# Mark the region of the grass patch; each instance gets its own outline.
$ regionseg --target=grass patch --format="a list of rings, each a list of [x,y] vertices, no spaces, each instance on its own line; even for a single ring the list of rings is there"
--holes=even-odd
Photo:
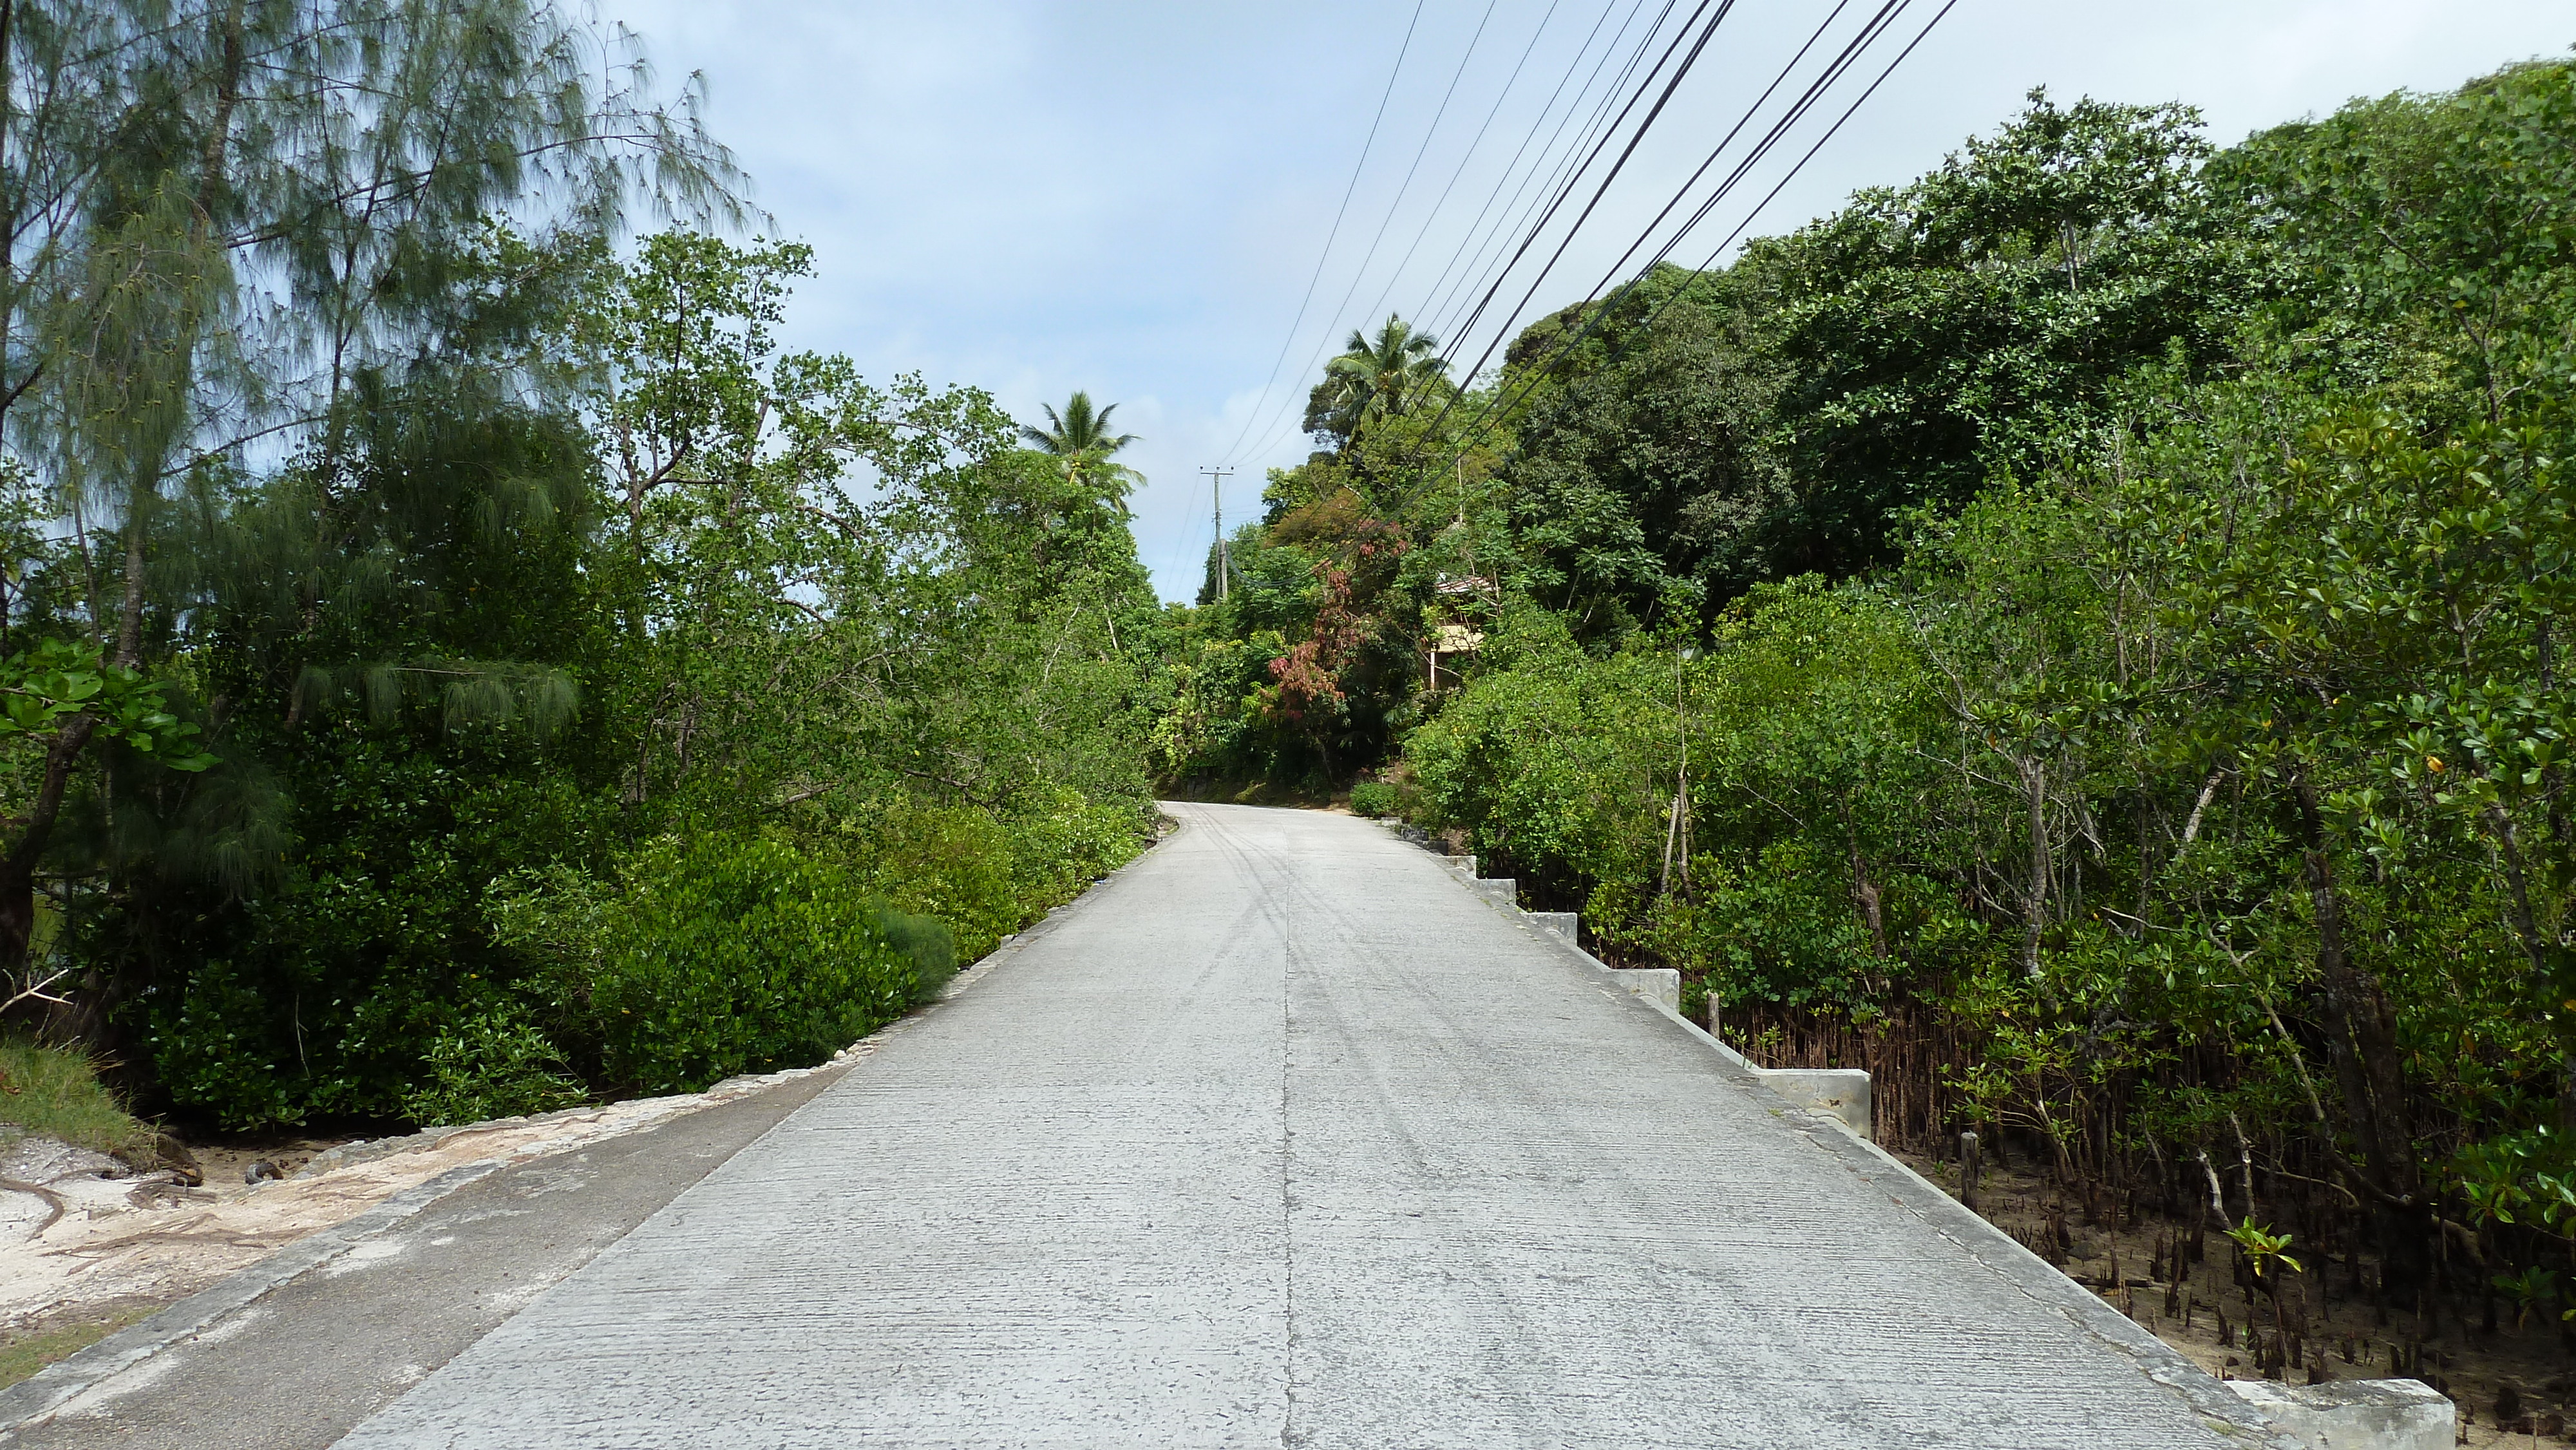
[[[92,1061],[78,1052],[23,1043],[0,1043],[0,1123],[104,1153],[115,1154],[139,1149],[151,1140],[152,1130],[128,1114],[98,1079]]]
[[[15,1384],[155,1312],[157,1304],[137,1304],[112,1312],[106,1318],[41,1330],[0,1346],[0,1389]]]

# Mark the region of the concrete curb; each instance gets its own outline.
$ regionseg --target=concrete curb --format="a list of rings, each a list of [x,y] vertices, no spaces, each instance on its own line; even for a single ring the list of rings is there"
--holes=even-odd
[[[2136,1359],[2143,1374],[2183,1400],[2213,1433],[2260,1450],[2307,1450],[2300,1442],[2265,1423],[2246,1401],[2191,1361],[1857,1131],[1837,1112],[1804,1104],[1780,1093],[1767,1074],[1673,1008],[1645,994],[1623,990],[1615,980],[1620,974],[1532,915],[1469,884],[1472,892],[1518,920],[1535,941],[1551,946],[1603,978],[1604,990],[1656,1014],[1712,1050],[1720,1072],[1740,1083],[1791,1129],[1831,1155],[2007,1283],[2064,1315],[2078,1330]],[[1456,857],[1443,862],[1457,875]]]
[[[544,1113],[451,1125],[435,1125],[413,1134],[345,1143],[316,1155],[287,1177],[304,1178],[407,1153],[432,1151],[461,1136],[546,1125],[600,1115],[604,1105],[593,1103]],[[751,1093],[825,1071],[846,1057],[846,1049],[824,1064],[760,1074],[746,1074],[722,1080],[697,1093],[671,1095],[667,1098],[628,1100],[647,1103],[681,1097],[700,1100],[679,1112],[700,1111]]]
[[[2301,1443],[2272,1427],[2216,1378],[1973,1211],[1876,1144],[1840,1131],[1809,1134],[1822,1150],[1843,1157],[1852,1170],[2014,1287],[2060,1311],[2080,1330],[2135,1358],[2144,1374],[2184,1400],[2213,1431],[2267,1450],[2303,1450]]]
[[[401,1225],[454,1193],[522,1160],[498,1157],[463,1164],[402,1191],[352,1218],[305,1236],[208,1287],[0,1391],[0,1438],[56,1413],[72,1400],[336,1259],[364,1241]],[[932,1003],[894,1020],[819,1066],[727,1079],[703,1090],[707,1094],[748,1086],[753,1092],[842,1067],[865,1055],[856,1050],[904,1027],[972,986],[1092,897],[1094,889],[1143,860],[1168,834],[1025,930],[1003,937],[991,952],[955,974]],[[399,1154],[432,1149],[461,1134],[551,1122],[598,1110],[592,1107],[474,1124],[435,1127],[416,1134],[349,1144],[317,1156],[298,1176]],[[689,1110],[697,1111],[749,1095],[738,1092]]]
[[[507,1166],[507,1160],[495,1158],[462,1165],[403,1191],[357,1216],[302,1238],[209,1287],[0,1391],[0,1433],[50,1414],[89,1389],[145,1361],[162,1350],[205,1331],[223,1317],[252,1304],[274,1290],[334,1260],[363,1241],[401,1224],[449,1195]]]

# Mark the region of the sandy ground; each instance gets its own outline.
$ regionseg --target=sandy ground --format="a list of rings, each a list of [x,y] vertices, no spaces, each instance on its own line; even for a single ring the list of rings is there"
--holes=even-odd
[[[0,1143],[0,1340],[55,1324],[177,1301],[313,1232],[331,1227],[447,1170],[485,1159],[516,1163],[638,1130],[819,1069],[729,1080],[701,1093],[636,1100],[349,1145],[320,1155],[294,1176],[253,1186],[217,1178],[210,1162],[206,1187],[185,1188],[164,1171],[134,1176],[105,1156],[31,1136]],[[863,1041],[835,1061],[869,1055],[874,1045]]]

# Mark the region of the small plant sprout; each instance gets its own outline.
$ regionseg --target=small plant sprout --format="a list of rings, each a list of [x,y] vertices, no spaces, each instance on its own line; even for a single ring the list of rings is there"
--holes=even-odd
[[[2544,1313],[2547,1306],[2558,1297],[2557,1274],[2552,1270],[2534,1266],[2512,1275],[2499,1274],[2493,1277],[2492,1284],[2515,1304],[2517,1310],[2515,1325],[2517,1331],[2525,1328],[2534,1317]],[[2576,1309],[2570,1309],[2568,1315],[2576,1315]]]
[[[2276,1261],[2294,1272],[2304,1272],[2302,1264],[2286,1252],[2293,1242],[2290,1234],[2273,1234],[2248,1215],[2240,1224],[2227,1230],[2228,1237],[2236,1243],[2245,1254],[2257,1279],[2266,1278],[2269,1266]]]
[[[2291,1272],[2304,1272],[2301,1262],[2287,1254],[2293,1238],[2288,1234],[2275,1234],[2258,1224],[2249,1213],[2239,1224],[2227,1230],[2227,1236],[2237,1244],[2246,1257],[2256,1279],[2263,1287],[2273,1309],[2275,1334],[2282,1332],[2283,1317],[2279,1276],[2267,1272],[2274,1263],[2285,1265]],[[2249,1329],[2252,1310],[2249,1303]]]

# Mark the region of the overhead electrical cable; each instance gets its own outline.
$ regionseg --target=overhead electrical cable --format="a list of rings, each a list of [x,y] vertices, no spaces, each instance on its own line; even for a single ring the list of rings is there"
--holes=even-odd
[[[1573,147],[1558,161],[1551,166],[1547,158],[1554,150],[1554,137],[1540,155],[1529,176],[1524,178],[1522,187],[1543,168],[1551,170],[1548,183],[1530,203],[1533,209],[1557,188],[1559,180],[1567,175],[1567,167],[1576,165],[1584,150],[1626,89],[1629,77],[1633,75],[1640,60],[1652,50],[1653,45],[1679,0],[1663,0],[1663,5],[1644,32],[1640,33],[1627,56],[1576,137]],[[1593,73],[1577,93],[1565,116],[1559,123],[1558,134],[1562,134],[1563,126],[1581,110],[1584,97],[1590,93],[1602,70],[1619,50],[1635,19],[1645,6],[1647,0],[1638,0],[1631,5],[1628,16],[1594,65]],[[1289,419],[1296,416],[1283,407],[1277,415],[1280,425],[1270,430],[1256,452],[1265,452],[1287,436],[1291,426]],[[1502,244],[1508,245],[1510,235],[1517,231],[1517,223],[1501,235]],[[1569,67],[1568,76],[1580,65],[1582,53],[1578,53],[1574,65]],[[1597,35],[1600,22],[1596,21],[1593,33]],[[1602,17],[1605,21],[1610,9],[1605,9]],[[1313,361],[1321,361],[1321,351]],[[1461,274],[1462,281],[1472,274]],[[1562,91],[1563,83],[1560,79],[1558,90]],[[1616,0],[1612,0],[1611,8],[1615,8]]]
[[[1229,460],[1241,447],[1244,438],[1250,434],[1253,419],[1258,417],[1294,342],[1323,272],[1397,83],[1414,34],[1427,0],[1418,0],[1370,128],[1303,299],[1275,361],[1271,374],[1248,417],[1244,428],[1228,451]]]
[[[1789,111],[1701,204],[1649,262],[1647,270],[1667,259],[1687,237],[1819,101],[1827,91],[1890,29],[1914,0],[1889,0]]]
[[[1474,307],[1453,331],[1453,337],[1471,330],[1507,278],[1547,228],[1557,211],[1572,197],[1581,180],[1653,85],[1709,6],[1709,0],[1701,0],[1688,19],[1684,21],[1644,79],[1631,93],[1609,126],[1603,129],[1579,163],[1574,166],[1534,221],[1524,230],[1519,244],[1495,274],[1493,280]],[[1641,126],[1622,153],[1621,163],[1633,152],[1635,139],[1641,139],[1645,128]],[[1672,89],[1668,82],[1664,95],[1659,97],[1653,112],[1659,114]],[[1595,193],[1595,198],[1617,174],[1616,166]],[[1648,37],[1660,32],[1662,15]],[[1723,0],[1729,8],[1734,0]]]
[[[1521,301],[1513,310],[1514,316],[1525,307],[1607,192],[1617,179],[1698,59],[1733,6],[1735,0],[1719,0],[1715,13],[1700,31],[1689,52],[1673,70],[1649,111],[1630,134],[1617,159],[1594,187],[1592,194],[1568,228],[1548,261],[1532,279]],[[1551,206],[1503,272],[1497,275],[1494,282],[1478,305],[1459,326],[1453,342],[1468,335],[1518,263],[1562,203],[1562,199]],[[1664,56],[1622,110],[1621,121],[1643,95],[1689,33],[1691,25],[1708,7],[1707,0],[1703,1],[1675,37]],[[1463,380],[1471,380],[1481,369],[1495,347],[1499,346],[1507,329],[1498,328],[1495,339],[1478,358],[1475,364],[1460,375]],[[1615,122],[1610,131],[1605,133],[1600,144],[1604,146],[1617,134],[1618,126]]]
[[[1659,318],[1686,294],[1816,156],[1955,7],[1959,0],[1947,0],[1910,42],[1745,215],[1731,232],[1712,249],[1697,271],[1651,312],[1612,355],[1615,361],[1637,339],[1644,337]],[[1526,398],[1545,375],[1546,364],[1590,335],[1611,312],[1610,305],[1597,306],[1582,328],[1535,364],[1527,381],[1508,397],[1499,389],[1495,398],[1461,434],[1460,443],[1437,466],[1418,475],[1416,486],[1406,494],[1407,501],[1419,494],[1429,481],[1443,477],[1472,444],[1474,434],[1487,418]]]
[[[1650,129],[1733,6],[1735,0],[1716,0],[1715,14],[1710,16],[1711,0],[1701,0],[1676,29],[1634,90],[1628,88],[1628,78],[1635,74],[1638,62],[1653,48],[1678,0],[1668,0],[1641,37],[1611,87],[1605,91],[1593,121],[1588,123],[1541,197],[1546,199],[1546,209],[1528,229],[1519,246],[1496,279],[1495,288],[1509,276],[1510,271],[1541,235],[1558,210],[1574,195],[1581,182],[1649,92],[1654,90],[1658,77],[1665,78],[1662,91],[1585,206],[1585,218],[1634,153],[1645,132]],[[1705,15],[1709,18],[1677,69],[1666,72]],[[1626,99],[1607,126],[1599,126],[1599,119],[1624,92]],[[1488,288],[1478,310],[1491,301],[1495,287]],[[1472,312],[1461,327],[1471,327],[1476,317]],[[1441,416],[1446,417],[1447,404]]]
[[[1555,110],[1558,100],[1563,96],[1565,87],[1581,68],[1584,58],[1590,54],[1594,40],[1598,38],[1601,30],[1617,7],[1617,0],[1607,0],[1595,21],[1554,86],[1529,129],[1523,135],[1511,158],[1504,163],[1495,186],[1488,191],[1486,198],[1475,217],[1468,223],[1462,235],[1471,238],[1477,234],[1502,193],[1503,188],[1518,171],[1521,159]],[[1427,291],[1436,294],[1455,268],[1459,259],[1468,249],[1463,246],[1454,252]],[[1592,78],[1587,78],[1585,85],[1558,124],[1558,134],[1580,105],[1582,95],[1589,92]],[[1645,0],[1636,0],[1631,4],[1628,21],[1624,21],[1618,34],[1624,34],[1628,24],[1632,23],[1636,14],[1643,6]],[[1601,64],[1605,63],[1617,44],[1615,34],[1609,47],[1604,50],[1600,61],[1595,64],[1595,78]],[[1547,150],[1553,148],[1555,136],[1551,135]],[[1496,109],[1499,110],[1503,98],[1498,96]],[[1533,35],[1533,47],[1540,36]],[[1534,175],[1537,168],[1535,164],[1532,169]],[[1519,198],[1516,191],[1514,201]]]
[[[1423,222],[1408,249],[1389,274],[1386,285],[1361,315],[1363,320],[1376,315],[1403,276],[1474,157],[1563,0],[1552,0],[1474,137],[1465,148],[1444,189],[1424,213]]]
[[[1633,288],[1640,284],[1714,208],[1776,145],[1798,121],[1802,119],[1822,96],[1893,23],[1896,17],[1910,4],[1912,0],[1884,0],[1882,6],[1816,78],[1810,82],[1803,94],[1772,126],[1708,199],[1698,207],[1688,221],[1664,244],[1638,273],[1607,298],[1587,306],[1588,315],[1579,329],[1549,348],[1531,368],[1528,381],[1516,391],[1506,389],[1497,393],[1462,432],[1462,437],[1471,436],[1490,417],[1527,395],[1545,375],[1549,364],[1591,335]],[[1688,193],[1688,189],[1705,170],[1705,164],[1676,195],[1674,200],[1623,254],[1622,258],[1591,290],[1590,295],[1599,296],[1600,288],[1616,275],[1628,256],[1651,235],[1662,219]],[[1749,121],[1771,94],[1777,90],[1779,79],[1748,109],[1745,120]],[[1780,80],[1785,80],[1813,44],[1812,39],[1783,69]],[[1432,426],[1435,430],[1462,393],[1453,395],[1440,414],[1435,415]],[[1710,157],[1712,163],[1745,122],[1739,122],[1738,126]]]
[[[1824,20],[1659,211],[1605,272],[1588,295],[1598,295],[1601,288],[1622,272],[1639,247],[1643,246],[1711,169],[1853,1],[1839,0]],[[1690,229],[1767,148],[1767,143],[1753,152],[1648,264],[1648,270],[1661,261]],[[1841,62],[1846,65],[1909,0],[1886,0],[1874,21],[1845,51]],[[1839,73],[1839,68],[1829,68],[1825,77],[1808,91],[1811,99]],[[1803,114],[1803,108],[1793,107],[1787,118],[1774,127],[1774,134]]]
[[[1299,376],[1311,373],[1338,329],[1352,297],[1356,294],[1423,161],[1500,0],[1488,0],[1486,9],[1466,48],[1412,161],[1388,205],[1388,209],[1352,277],[1351,284],[1331,314],[1332,322],[1322,334],[1315,355]],[[1286,412],[1300,416],[1293,386],[1286,403]],[[1225,461],[1236,462],[1233,450]]]
[[[1472,289],[1472,278],[1481,275],[1492,254],[1517,234],[1533,209],[1556,188],[1564,168],[1581,152],[1594,131],[1607,115],[1609,107],[1671,8],[1671,0],[1637,46],[1567,150],[1560,155],[1557,144],[1600,79],[1603,71],[1646,2],[1637,0],[1601,54],[1526,172],[1519,172],[1520,161],[1562,93],[1616,2],[1612,0],[1558,85],[1475,218],[1467,227],[1467,239],[1428,289],[1436,299],[1424,309],[1427,324],[1443,332],[1454,300],[1461,289]],[[1548,179],[1525,209],[1521,204],[1532,183],[1544,174]],[[1505,186],[1513,187],[1508,201],[1495,213],[1493,205]],[[1464,271],[1456,270],[1459,261],[1473,259]],[[1487,212],[1493,212],[1493,227],[1485,229]],[[1515,184],[1511,179],[1517,172],[1521,179]]]
[[[1690,278],[1652,311],[1638,329],[1641,336],[1673,303],[1691,290],[1700,275],[1704,275],[1788,184],[1927,37],[1960,0],[1948,0],[1917,35],[1773,187],[1710,252]]]

